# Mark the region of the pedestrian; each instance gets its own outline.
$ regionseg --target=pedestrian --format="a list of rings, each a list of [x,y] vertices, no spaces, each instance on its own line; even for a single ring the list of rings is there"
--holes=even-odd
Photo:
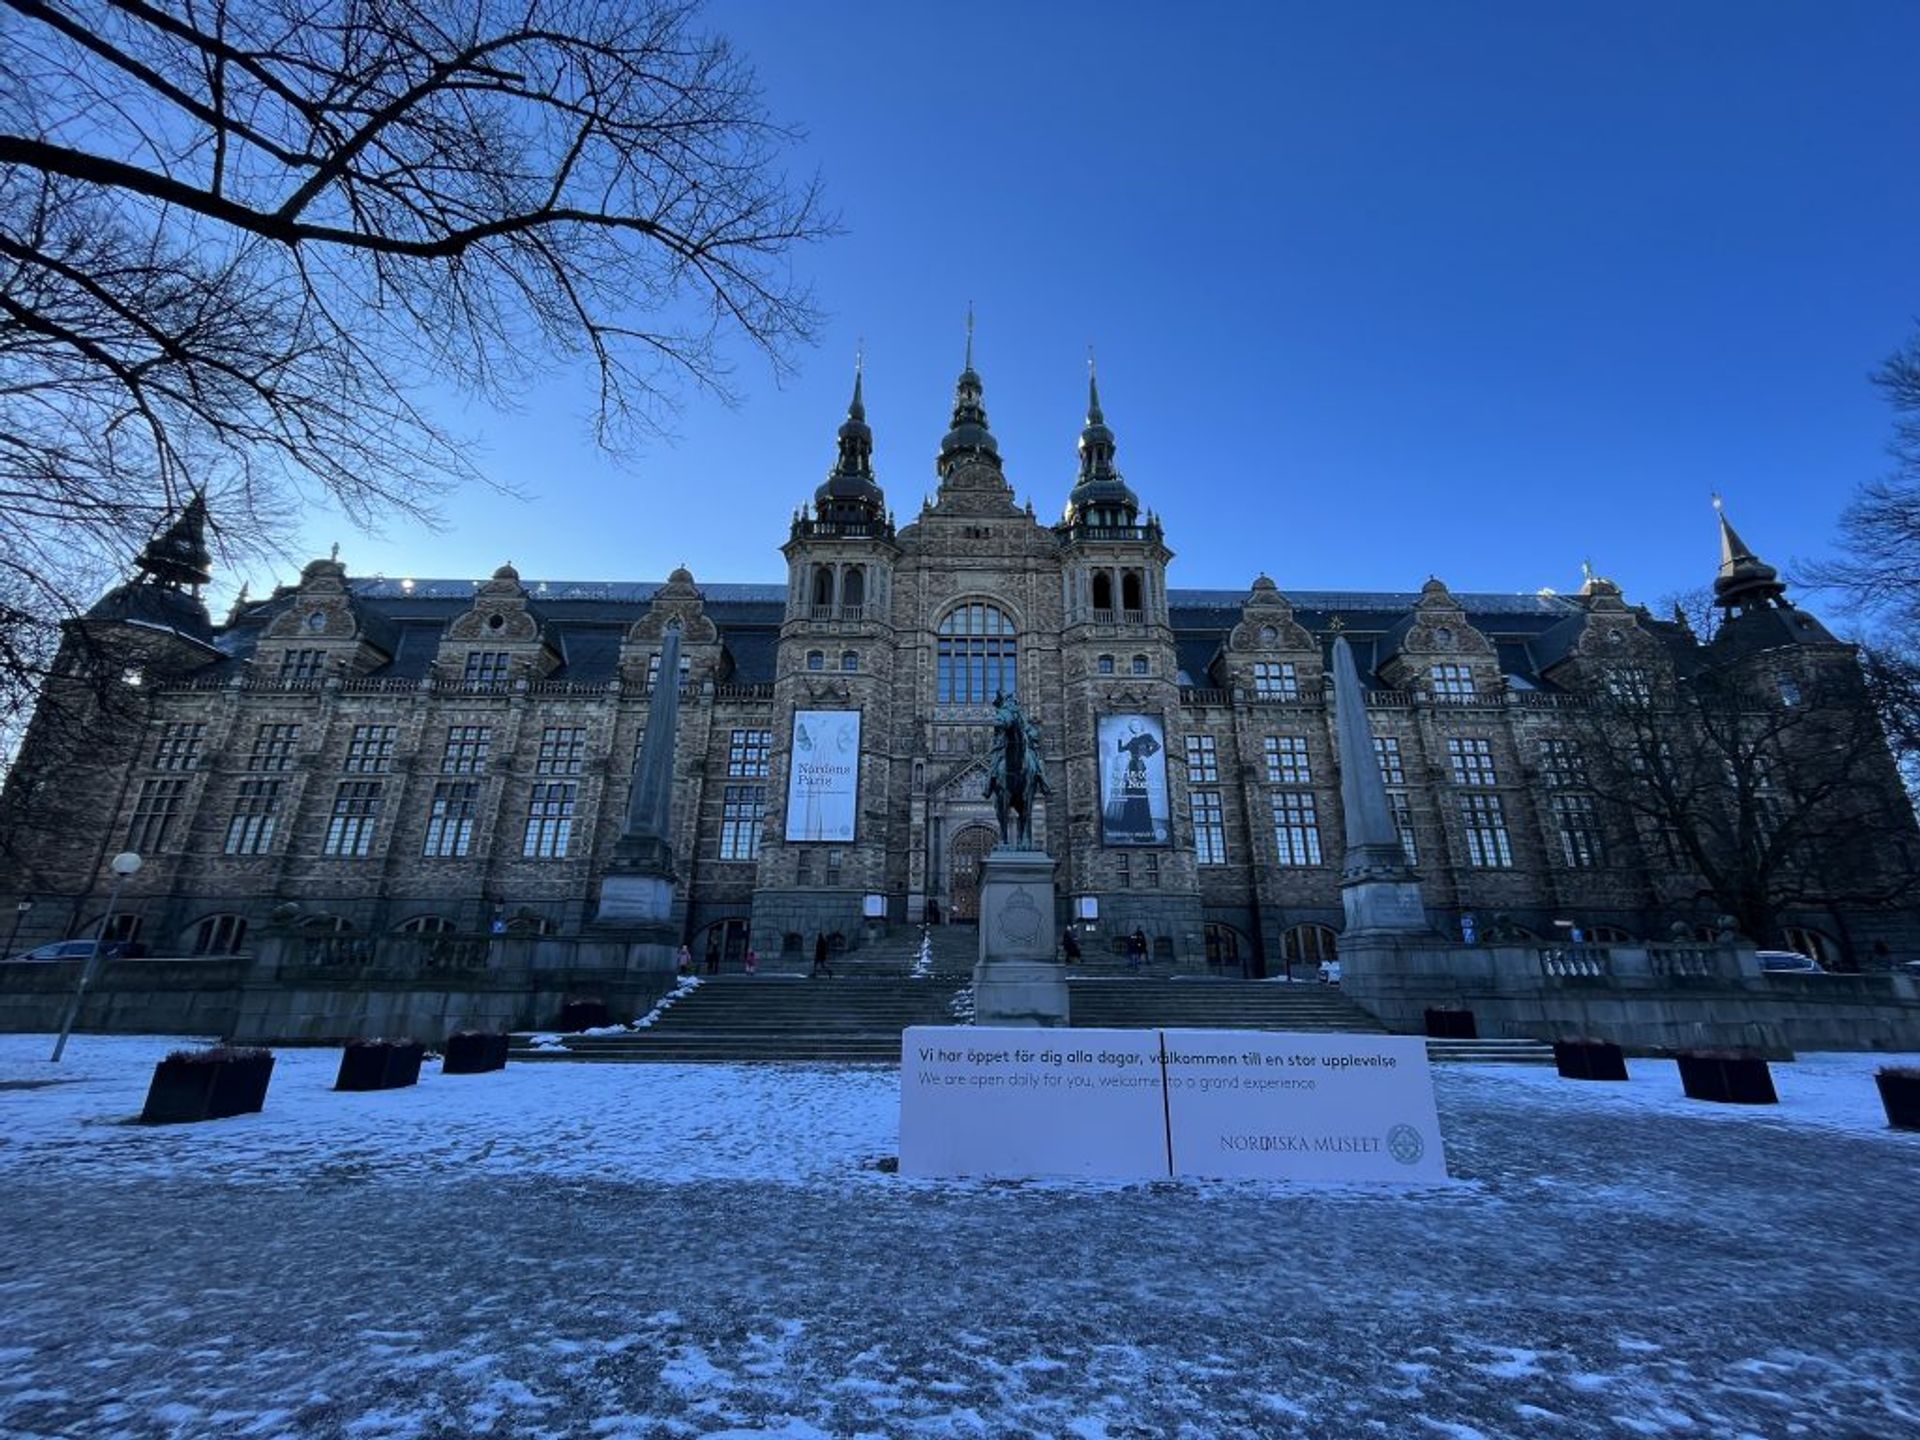
[[[1137,927],[1128,938],[1127,947],[1129,970],[1139,970],[1144,963],[1148,953],[1148,941],[1143,929]]]
[[[1079,963],[1081,956],[1081,948],[1070,924],[1063,932],[1061,944],[1065,963],[1070,964]]]
[[[721,971],[721,954],[717,944],[709,944],[706,954],[705,965],[705,973],[712,975],[718,975]]]
[[[684,944],[677,950],[676,961],[676,974],[683,978],[694,976],[693,962],[689,948]]]
[[[834,978],[828,957],[829,953],[828,941],[825,933],[817,935],[814,951],[813,964],[808,978],[815,978],[823,974],[828,978]]]
[[[744,958],[744,973],[750,976],[757,974],[757,951],[749,945]]]

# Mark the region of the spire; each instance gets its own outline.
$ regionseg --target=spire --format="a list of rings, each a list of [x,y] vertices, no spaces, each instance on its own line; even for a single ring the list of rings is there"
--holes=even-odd
[[[207,508],[203,492],[195,491],[184,508],[161,532],[151,539],[135,562],[136,568],[160,586],[176,589],[209,584],[211,558],[205,543]]]
[[[1088,525],[1100,528],[1124,528],[1136,525],[1138,517],[1138,499],[1123,481],[1115,465],[1116,441],[1112,430],[1106,425],[1097,387],[1097,373],[1091,348],[1088,359],[1088,406],[1086,419],[1078,444],[1080,472],[1067,502],[1065,520],[1068,525]]]
[[[1728,521],[1721,498],[1717,494],[1712,498],[1720,528],[1721,562],[1714,584],[1715,604],[1732,611],[1784,604],[1785,585],[1778,578],[1777,570],[1761,561],[1749,548]]]
[[[625,824],[615,850],[616,865],[666,876],[673,876],[672,819],[674,757],[679,696],[680,625],[670,621],[663,632],[657,673],[650,697],[648,719],[632,780]]]
[[[853,390],[846,417],[837,432],[837,458],[825,481],[815,491],[814,502],[821,521],[836,525],[868,525],[878,523],[885,510],[884,494],[872,469],[873,434],[867,423],[863,394],[864,351],[857,353]]]
[[[1385,931],[1417,934],[1429,928],[1416,877],[1406,860],[1385,787],[1366,714],[1364,694],[1352,650],[1344,633],[1336,630],[1332,650],[1336,734],[1339,743],[1341,796],[1346,843],[1340,882],[1348,932]]]
[[[937,466],[942,476],[959,460],[970,456],[984,461],[997,470],[1000,466],[997,442],[990,432],[983,400],[983,385],[973,363],[974,319],[972,308],[969,304],[963,371],[958,378],[950,430],[943,439]]]

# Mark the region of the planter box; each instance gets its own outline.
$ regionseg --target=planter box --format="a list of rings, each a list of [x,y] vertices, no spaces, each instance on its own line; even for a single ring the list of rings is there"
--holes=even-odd
[[[1767,1060],[1761,1058],[1724,1055],[1682,1053],[1676,1057],[1684,1092],[1688,1098],[1735,1104],[1778,1104]]]
[[[262,1109],[275,1061],[270,1051],[214,1050],[202,1052],[181,1052],[157,1063],[141,1117],[146,1123],[186,1123],[258,1112]]]
[[[1469,1010],[1455,1009],[1426,1009],[1425,1014],[1425,1029],[1428,1037],[1451,1039],[1478,1039],[1476,1024],[1473,1013]]]
[[[450,1036],[445,1048],[442,1074],[477,1074],[501,1070],[506,1066],[509,1037],[506,1033],[463,1031]]]
[[[1875,1076],[1890,1126],[1900,1129],[1920,1130],[1920,1074],[1906,1073],[1884,1070]]]
[[[606,1001],[598,999],[568,1000],[562,1009],[556,1029],[565,1033],[572,1033],[587,1029],[607,1027],[613,1023]]]
[[[1616,1044],[1594,1041],[1554,1042],[1555,1063],[1560,1077],[1581,1080],[1606,1081],[1626,1081],[1629,1077],[1623,1050]]]
[[[335,1086],[335,1090],[360,1092],[408,1087],[417,1083],[425,1046],[418,1041],[356,1041],[345,1046]]]

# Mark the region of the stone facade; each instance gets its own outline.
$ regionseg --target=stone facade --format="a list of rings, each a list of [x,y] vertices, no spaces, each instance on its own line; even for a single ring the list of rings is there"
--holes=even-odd
[[[1597,940],[1644,941],[1716,920],[1695,878],[1619,823],[1587,836],[1554,752],[1591,723],[1592,698],[1681,673],[1708,647],[1594,579],[1576,595],[1457,595],[1432,578],[1415,594],[1284,592],[1263,576],[1245,591],[1170,589],[1167,535],[1113,469],[1114,443],[1094,394],[1064,518],[1043,524],[1007,483],[970,364],[938,459],[939,490],[909,523],[897,526],[870,469],[870,436],[857,390],[834,469],[790,527],[784,585],[699,585],[683,570],[662,584],[527,583],[508,565],[483,582],[357,580],[334,558],[214,626],[191,597],[193,569],[149,572],[111,595],[75,635],[128,658],[141,723],[100,727],[84,755],[37,732],[10,778],[1,905],[31,896],[15,947],[90,931],[104,902],[106,861],[122,847],[144,854],[117,921],[159,954],[228,953],[271,920],[320,934],[590,934],[625,810],[665,627],[680,626],[682,695],[674,751],[675,924],[694,953],[809,954],[818,935],[855,948],[889,925],[975,918],[979,859],[996,837],[983,782],[993,692],[1012,686],[1039,725],[1051,789],[1034,831],[1056,864],[1055,928],[1083,917],[1096,956],[1142,930],[1157,962],[1261,975],[1328,956],[1342,922],[1340,757],[1328,693],[1327,646],[1344,633],[1356,656],[1390,798],[1435,928],[1457,938],[1466,917],[1551,940],[1569,920]],[[800,713],[858,711],[857,783],[843,834],[805,838],[787,812]],[[1920,950],[1909,909],[1808,903],[1795,913],[1802,941],[1852,956]],[[1853,671],[1853,652],[1778,600],[1777,585],[1755,602],[1773,631],[1746,643],[1780,677]],[[66,808],[52,824],[27,814],[53,792]]]

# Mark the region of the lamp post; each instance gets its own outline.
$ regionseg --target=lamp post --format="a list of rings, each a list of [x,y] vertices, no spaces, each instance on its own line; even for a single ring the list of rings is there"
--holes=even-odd
[[[93,947],[83,965],[73,998],[64,1017],[51,1059],[54,1064],[60,1061],[71,1029],[79,1015],[85,992],[97,969],[106,929],[115,911],[120,893],[126,879],[138,871],[143,863],[141,856],[130,850],[116,855],[109,865],[115,876],[106,909],[99,922]]]
[[[6,944],[0,952],[10,959],[13,952],[20,928],[26,916],[34,907],[35,901],[31,898],[24,898],[17,902],[14,918]]]

